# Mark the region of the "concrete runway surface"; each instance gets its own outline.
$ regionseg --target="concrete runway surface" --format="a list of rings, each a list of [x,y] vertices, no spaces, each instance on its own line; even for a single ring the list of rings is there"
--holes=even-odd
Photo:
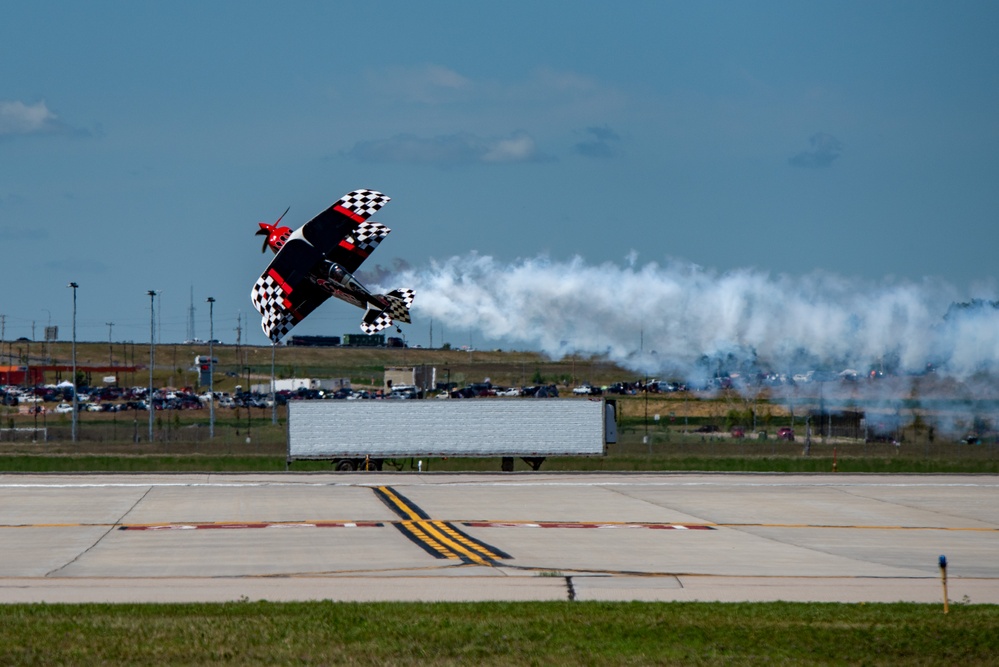
[[[811,475],[654,473],[545,474],[284,473],[278,474],[0,474],[0,602],[187,602],[241,600],[535,600],[904,601],[943,602],[938,556],[947,555],[948,596],[952,603],[999,603],[999,477],[982,475]]]

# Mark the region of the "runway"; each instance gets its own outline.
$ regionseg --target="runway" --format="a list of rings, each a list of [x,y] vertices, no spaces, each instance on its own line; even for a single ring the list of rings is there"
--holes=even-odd
[[[948,597],[952,602],[999,603],[999,476],[963,475],[581,474],[278,473],[274,474],[176,474],[0,475],[0,602],[186,602],[240,600],[700,600],[745,601],[784,600],[856,602],[898,601],[943,602],[939,555],[948,557]]]

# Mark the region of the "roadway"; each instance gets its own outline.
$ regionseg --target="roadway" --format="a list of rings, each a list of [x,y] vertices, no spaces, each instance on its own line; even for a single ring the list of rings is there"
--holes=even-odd
[[[785,600],[859,602],[895,601],[942,602],[939,555],[948,557],[948,592],[951,602],[999,603],[999,476],[963,475],[577,474],[282,473],[278,474],[110,474],[64,475],[0,474],[0,602],[180,602],[240,600],[709,600],[732,601]]]

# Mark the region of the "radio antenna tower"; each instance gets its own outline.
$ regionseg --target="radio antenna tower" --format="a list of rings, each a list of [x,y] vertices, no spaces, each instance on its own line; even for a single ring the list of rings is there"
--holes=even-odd
[[[187,336],[186,340],[191,341],[195,340],[195,309],[193,291],[193,284],[190,288],[190,303],[187,327]]]

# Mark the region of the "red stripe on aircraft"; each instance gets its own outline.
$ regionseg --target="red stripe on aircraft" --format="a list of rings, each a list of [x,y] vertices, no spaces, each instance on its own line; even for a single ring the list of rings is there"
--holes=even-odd
[[[350,210],[343,207],[339,205],[334,206],[334,210],[348,217],[354,221],[359,223],[364,221],[365,218]]]
[[[366,259],[371,253],[349,242],[349,241],[345,239],[340,241],[339,246],[349,251],[354,253],[359,256],[363,259]]]
[[[268,275],[274,280],[276,281],[278,285],[285,294],[286,296],[291,294],[292,289],[284,279],[273,268],[268,271]]]

